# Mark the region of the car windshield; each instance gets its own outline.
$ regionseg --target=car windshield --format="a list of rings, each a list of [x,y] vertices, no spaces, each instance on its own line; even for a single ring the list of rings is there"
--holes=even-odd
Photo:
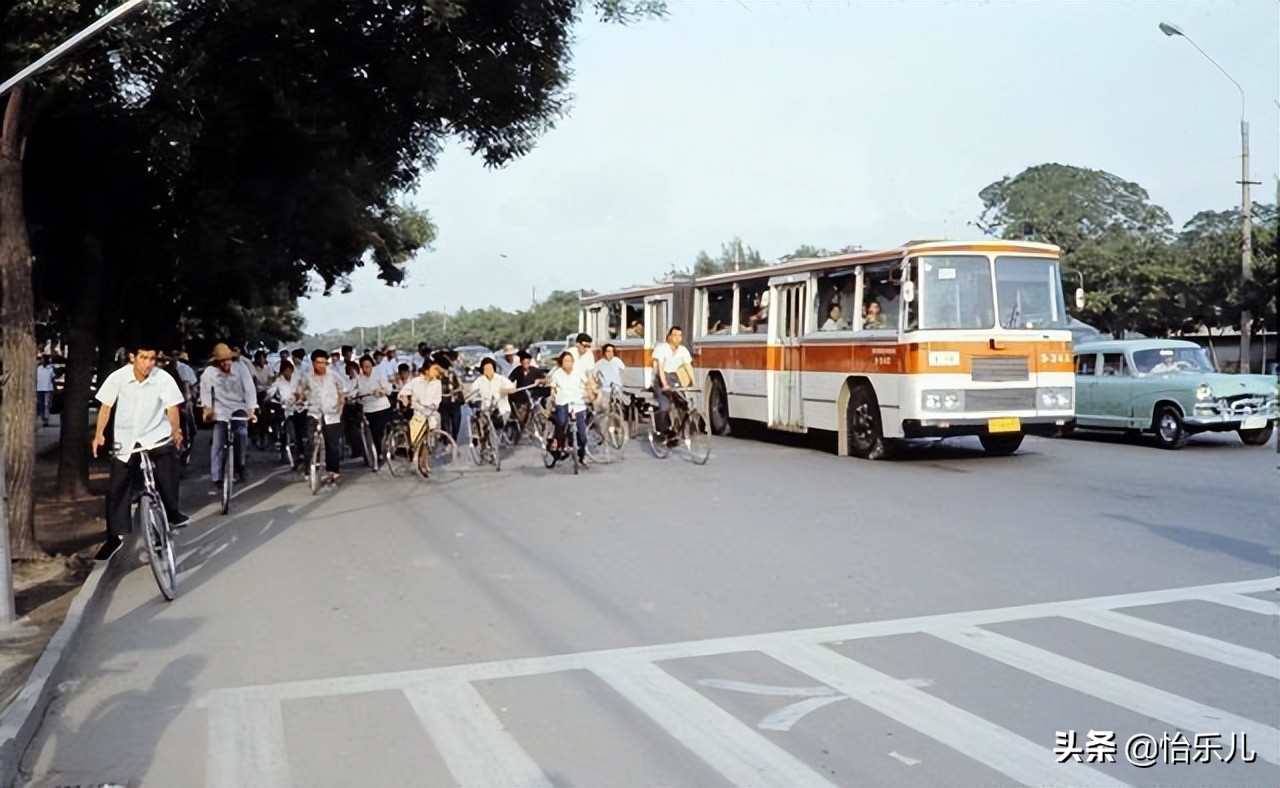
[[[995,262],[995,273],[1000,326],[1011,329],[1067,328],[1068,322],[1062,292],[1057,260],[1031,257],[998,256]]]
[[[1215,368],[1206,350],[1199,347],[1178,347],[1174,348],[1156,348],[1134,351],[1133,356],[1134,367],[1137,372],[1144,374],[1190,373],[1214,372]]]

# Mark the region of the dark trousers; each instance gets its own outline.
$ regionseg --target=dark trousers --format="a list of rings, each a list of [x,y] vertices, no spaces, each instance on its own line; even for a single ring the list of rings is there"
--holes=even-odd
[[[122,537],[127,536],[132,530],[130,511],[134,486],[141,487],[140,456],[130,456],[128,463],[114,458],[110,461],[109,487],[106,498],[106,516],[109,535]],[[168,445],[148,451],[154,465],[154,476],[157,489],[168,518],[172,521],[179,516],[179,464],[174,446]]]
[[[343,432],[343,424],[325,424],[323,430],[325,449],[325,467],[327,472],[338,473],[340,469],[341,451],[341,443]]]
[[[552,412],[552,419],[556,429],[556,440],[562,448],[565,444],[565,437],[569,416],[568,405],[557,405]],[[577,437],[577,454],[580,459],[584,457],[587,443],[586,410],[581,410],[574,414]]]
[[[387,426],[390,422],[395,411],[389,408],[381,411],[366,413],[365,415],[369,424],[374,443],[374,448],[375,454],[380,453],[383,438]]]
[[[661,433],[668,434],[671,430],[670,410],[672,406],[672,398],[665,393],[655,380],[655,384],[652,388],[656,405],[656,409],[653,415],[654,427]],[[667,384],[672,388],[679,387],[680,383],[678,375],[674,373],[666,373]]]
[[[441,403],[439,410],[442,422],[442,429],[446,431],[456,440],[460,431],[462,419],[462,404],[446,401]]]

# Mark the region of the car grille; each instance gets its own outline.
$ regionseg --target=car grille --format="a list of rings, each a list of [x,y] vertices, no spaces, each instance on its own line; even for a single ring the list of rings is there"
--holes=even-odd
[[[992,382],[1021,381],[1029,379],[1028,366],[1028,358],[1024,356],[980,356],[971,358],[971,368],[972,380],[976,382]]]
[[[971,412],[998,411],[1012,411],[1033,410],[1035,406],[1035,388],[1025,388],[1023,389],[1000,389],[978,390],[970,389],[965,391],[965,410]]]
[[[1257,414],[1267,415],[1274,414],[1277,408],[1276,399],[1263,396],[1247,394],[1226,398],[1227,409],[1230,414],[1236,416],[1245,416]]]

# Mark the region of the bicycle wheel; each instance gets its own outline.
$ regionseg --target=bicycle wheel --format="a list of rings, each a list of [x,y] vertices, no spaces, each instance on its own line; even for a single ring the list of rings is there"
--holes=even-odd
[[[284,463],[291,469],[295,468],[298,460],[298,438],[295,425],[291,420],[286,420],[284,425],[281,452],[281,457]]]
[[[175,598],[177,578],[176,565],[166,516],[158,500],[147,492],[138,501],[137,514],[142,527],[135,530],[135,537],[145,540],[149,563],[160,592],[166,601],[171,601]]]
[[[225,446],[222,486],[221,491],[221,514],[228,514],[234,487],[234,451],[235,443],[234,438]]]
[[[429,457],[431,468],[437,470],[453,465],[457,459],[457,443],[447,431],[436,429],[429,436],[429,445],[431,449]]]
[[[318,494],[322,484],[322,474],[324,466],[324,458],[325,450],[323,432],[317,431],[313,438],[311,452],[307,472],[307,476],[310,489],[313,495]]]
[[[491,456],[495,471],[501,471],[501,446],[502,440],[500,430],[494,429],[491,424],[489,431],[488,449]]]
[[[651,425],[647,436],[651,452],[659,459],[664,459],[670,455],[672,448],[667,445],[665,438],[655,427]]]
[[[695,463],[701,465],[706,463],[710,455],[710,440],[711,434],[708,422],[701,412],[695,409],[690,412],[685,425],[685,442],[692,458]]]
[[[388,429],[383,441],[383,453],[388,469],[393,477],[400,477],[409,473],[413,468],[414,454],[407,428],[402,424],[398,424]]]
[[[379,458],[375,447],[371,429],[367,421],[362,420],[360,432],[362,450],[367,465],[373,473],[377,473],[379,466]]]
[[[488,426],[481,417],[477,417],[472,423],[467,449],[468,456],[473,466],[480,466],[486,462],[485,449],[487,441]]]
[[[625,419],[615,409],[610,409],[599,423],[606,441],[613,450],[621,452],[629,439],[630,433]]]

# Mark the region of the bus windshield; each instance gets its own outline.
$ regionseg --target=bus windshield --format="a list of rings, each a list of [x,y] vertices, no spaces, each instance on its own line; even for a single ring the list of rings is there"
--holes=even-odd
[[[1057,260],[1029,257],[999,256],[995,260],[995,271],[999,318],[1001,327],[1008,329],[1066,328],[1068,324],[1063,298]]]
[[[988,257],[980,255],[957,255],[953,256],[925,256],[917,259],[914,274],[918,279],[918,294],[909,314],[908,322],[909,328],[932,329],[984,329],[993,327],[995,316],[992,301],[991,263]]]

